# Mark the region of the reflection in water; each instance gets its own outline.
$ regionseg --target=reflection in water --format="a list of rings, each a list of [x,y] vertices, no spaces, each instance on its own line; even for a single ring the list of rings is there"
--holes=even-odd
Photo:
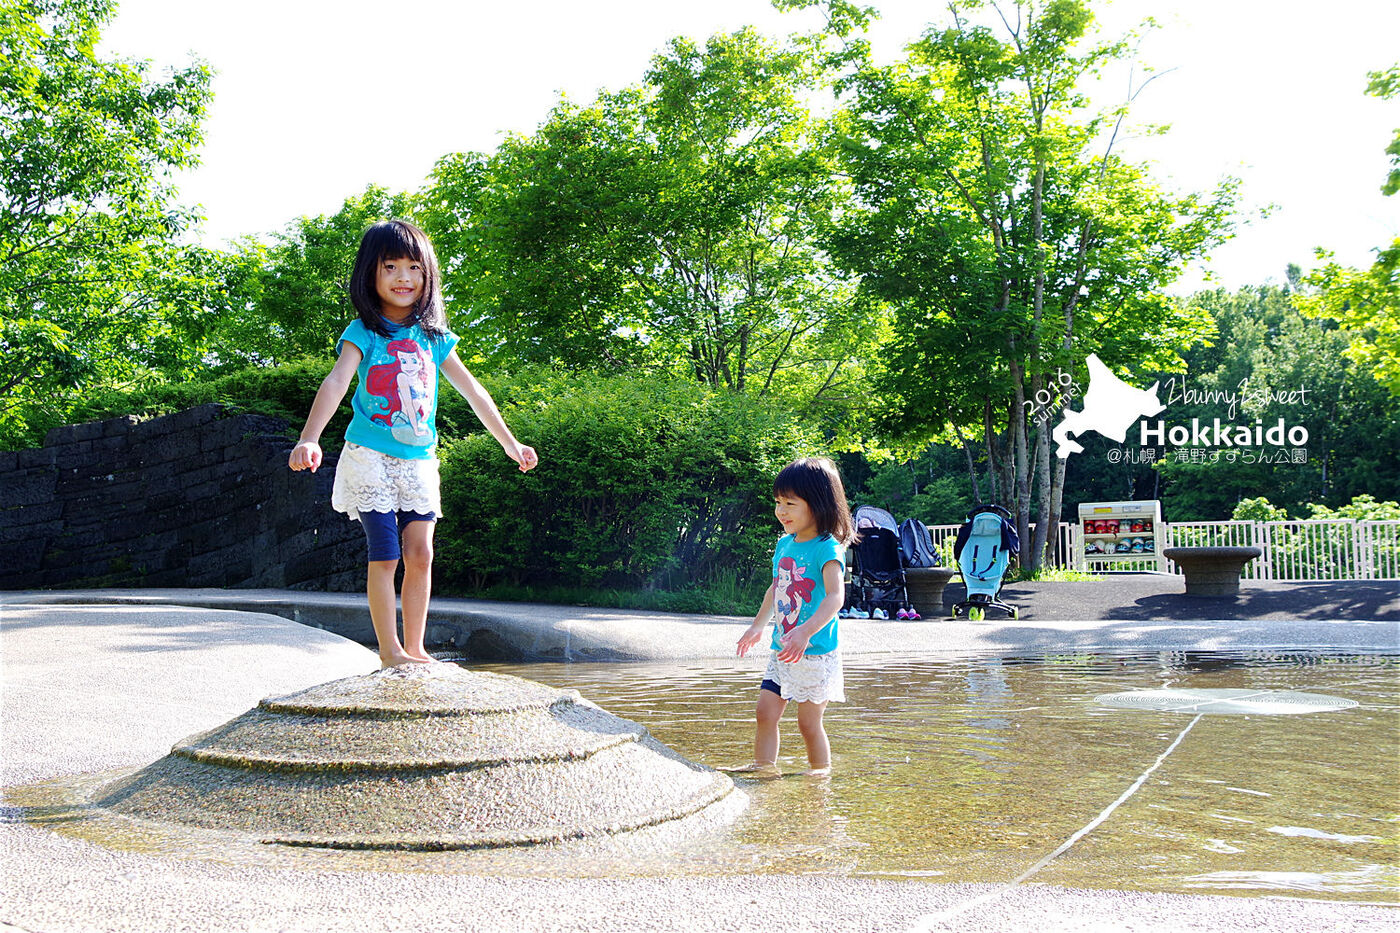
[[[1342,656],[1311,652],[1162,654],[1083,653],[1032,659],[859,657],[847,660],[848,703],[827,708],[835,773],[825,780],[794,776],[768,782],[736,777],[753,802],[726,842],[726,869],[831,873],[996,882],[1012,880],[1063,843],[1127,790],[1183,730],[1190,719],[1174,713],[1101,709],[1093,699],[1104,692],[1172,687],[1308,691],[1357,700],[1355,709],[1298,716],[1217,716],[1201,721],[1136,794],[1076,845],[1035,875],[1034,881],[1072,886],[1188,892],[1276,893],[1306,890],[1311,897],[1396,902],[1397,822],[1393,764],[1400,755],[1396,655]],[[728,664],[472,665],[575,689],[615,714],[644,723],[656,737],[689,758],[724,768],[750,759],[758,671],[753,661]],[[782,767],[793,773],[806,767],[793,716],[784,718]]]

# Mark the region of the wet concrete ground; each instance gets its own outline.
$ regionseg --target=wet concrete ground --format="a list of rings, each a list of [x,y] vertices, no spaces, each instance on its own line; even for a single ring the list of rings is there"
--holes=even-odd
[[[1064,889],[1032,884],[1008,886],[876,881],[826,876],[588,879],[531,879],[259,866],[104,848],[28,822],[9,802],[0,812],[0,930],[51,931],[300,930],[900,930],[1357,931],[1398,929],[1400,913],[1392,909],[1296,899],[1167,895]],[[374,653],[339,636],[259,611],[272,599],[288,603],[350,599],[293,593],[249,593],[243,605],[253,612],[178,606],[194,594],[172,594],[163,606],[77,604],[124,594],[8,594],[0,600],[3,750],[0,783],[6,786],[103,770],[139,767],[163,755],[174,741],[237,716],[263,697],[374,669]],[[1347,594],[1328,596],[1314,619],[1300,597],[1293,618],[1099,618],[1056,620],[1039,610],[1015,623],[865,623],[846,626],[851,650],[1039,650],[1051,644],[1214,648],[1268,644],[1397,649],[1394,585],[1367,614],[1354,605],[1349,617],[1338,617]],[[533,633],[546,648],[568,645],[585,657],[612,651],[625,658],[646,644],[663,657],[684,648],[694,657],[725,656],[737,635],[736,621],[492,604],[458,608],[480,618],[518,616],[511,631]],[[1162,594],[1118,592],[1119,610]],[[1094,605],[1087,592],[1060,594],[1074,605]]]

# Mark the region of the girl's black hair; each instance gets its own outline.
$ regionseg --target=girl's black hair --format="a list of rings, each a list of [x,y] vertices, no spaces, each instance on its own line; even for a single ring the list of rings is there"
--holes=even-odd
[[[848,545],[858,539],[847,501],[844,486],[835,463],[831,459],[823,457],[811,457],[797,460],[785,467],[774,480],[773,489],[775,495],[792,495],[805,501],[814,516],[819,534],[830,535],[843,545]]]
[[[430,240],[420,228],[406,221],[395,219],[374,224],[363,233],[350,280],[350,298],[363,324],[372,331],[386,337],[392,337],[388,323],[382,314],[377,288],[377,277],[380,266],[386,260],[409,259],[422,264],[424,273],[423,292],[404,325],[416,324],[431,338],[446,336],[447,328],[441,290],[439,266]]]

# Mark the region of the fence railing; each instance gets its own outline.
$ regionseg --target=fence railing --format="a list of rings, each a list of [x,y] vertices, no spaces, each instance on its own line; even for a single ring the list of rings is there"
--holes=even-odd
[[[1261,548],[1261,557],[1247,564],[1242,575],[1244,579],[1287,581],[1348,580],[1383,580],[1400,579],[1400,521],[1324,520],[1255,522],[1244,521],[1167,523],[1167,543],[1176,546],[1253,546]]]
[[[1059,522],[1057,532],[1057,540],[1053,540],[1048,565],[1059,568],[1071,568],[1075,565],[1072,547],[1074,536],[1074,524],[1063,522]],[[955,566],[951,552],[961,524],[943,524],[941,525],[928,525],[935,552],[941,555],[943,562],[949,566]],[[1030,532],[1033,536],[1036,523],[1031,523]]]
[[[1164,546],[1255,546],[1261,548],[1262,556],[1246,565],[1242,578],[1288,582],[1340,580],[1400,580],[1400,521],[1334,520],[1300,520],[1266,522],[1234,521],[1166,523]],[[1047,566],[1073,569],[1076,557],[1072,549],[1074,525],[1061,522],[1058,528],[1058,548],[1052,550]],[[952,565],[952,547],[960,525],[929,525],[934,547],[947,565]],[[1182,572],[1173,562],[1167,562],[1172,573]],[[1123,563],[1114,568],[1134,569]]]

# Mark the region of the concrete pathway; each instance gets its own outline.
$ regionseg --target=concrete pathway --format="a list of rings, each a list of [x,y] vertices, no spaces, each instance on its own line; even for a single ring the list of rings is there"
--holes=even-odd
[[[328,870],[313,857],[302,867],[228,862],[216,852],[174,855],[101,847],[34,823],[44,815],[14,805],[0,807],[0,931],[291,931],[638,930],[871,931],[919,929],[974,931],[1375,931],[1400,929],[1400,912],[1389,908],[1274,898],[1204,897],[1095,890],[875,881],[827,876],[653,877],[563,880],[386,871]],[[165,605],[138,605],[129,594],[8,594],[0,598],[0,713],[1,783],[8,786],[97,771],[138,767],[164,754],[175,740],[230,719],[262,698],[375,668],[378,658],[364,646],[271,613],[273,601],[300,611],[341,597],[294,593],[203,594],[164,594]],[[1021,623],[998,625],[863,623],[847,628],[860,650],[1026,650],[1070,644],[1138,646],[1161,642],[1205,648],[1281,643],[1395,649],[1395,622],[1355,620],[1288,623],[1288,627],[1160,620]],[[516,621],[501,631],[535,633],[543,655],[564,643],[567,657],[632,656],[643,649],[663,658],[683,650],[725,656],[738,633],[733,621],[515,605]],[[497,604],[457,608],[504,619],[508,613]],[[177,605],[202,600],[219,608]]]
[[[1395,648],[1400,645],[1400,581],[1300,584],[1246,583],[1238,599],[1203,599],[1184,596],[1181,577],[1143,573],[1092,582],[1012,584],[1001,595],[1020,610],[1020,620],[990,619],[979,624],[940,617],[916,621],[841,620],[841,641],[843,653],[1003,652],[1103,648],[1186,649],[1329,646],[1347,648]],[[721,659],[730,657],[747,618],[488,601],[436,597],[429,616],[429,644],[479,659],[548,661]],[[249,610],[277,615],[372,646],[375,642],[364,597],[360,594],[267,590],[199,590],[155,589],[13,593],[4,598],[48,605],[102,603]],[[944,605],[961,596],[961,585],[953,584]]]

